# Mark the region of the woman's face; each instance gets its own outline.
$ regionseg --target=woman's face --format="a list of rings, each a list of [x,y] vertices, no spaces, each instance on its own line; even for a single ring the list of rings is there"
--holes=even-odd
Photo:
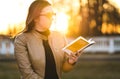
[[[53,14],[53,10],[51,6],[46,6],[48,7],[43,8],[41,12],[40,11],[40,16],[38,17],[34,20],[35,24],[35,29],[42,32],[48,30],[50,27],[52,22]]]

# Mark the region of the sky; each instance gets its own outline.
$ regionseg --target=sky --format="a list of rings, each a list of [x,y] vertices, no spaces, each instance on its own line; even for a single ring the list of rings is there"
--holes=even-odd
[[[34,0],[0,0],[0,32],[5,30],[9,27],[7,26],[11,24],[16,24],[20,22],[25,20],[27,12],[28,6],[29,8],[29,4]]]

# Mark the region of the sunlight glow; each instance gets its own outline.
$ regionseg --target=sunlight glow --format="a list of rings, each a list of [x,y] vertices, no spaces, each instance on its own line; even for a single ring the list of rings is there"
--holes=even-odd
[[[66,14],[61,12],[62,13],[57,13],[55,19],[55,21],[53,21],[53,25],[51,26],[51,30],[54,30],[59,31],[65,34],[67,33],[68,22],[69,18],[67,14],[66,16]]]
[[[0,11],[1,9],[0,16],[0,34],[8,34],[11,28],[11,30],[17,29],[18,30],[23,28],[25,20],[26,20],[26,17],[29,5],[35,0],[0,0]],[[77,16],[78,13],[80,9],[79,10],[80,5],[79,0],[70,0],[72,1],[68,0],[48,0],[53,4],[55,5],[53,7],[57,10],[57,14],[54,21],[53,22],[52,26],[51,27],[52,30],[56,30],[61,32],[65,34],[69,32],[68,27],[72,22],[69,21],[71,21],[71,17]],[[120,11],[120,4],[119,6],[120,0],[108,0],[111,4],[115,5]],[[110,31],[112,28],[112,26],[110,25],[103,24],[101,29],[103,33],[112,33],[108,31],[106,31],[106,26],[109,26]],[[117,30],[116,30],[119,34],[120,32],[120,26],[116,26]],[[87,0],[82,0],[82,5],[88,2],[87,1]]]
[[[78,0],[70,0],[72,1],[68,0],[51,0],[53,4],[53,6],[55,10],[57,13],[56,18],[55,16],[55,21],[53,23],[51,27],[52,30],[56,30],[66,35],[70,32],[71,28],[69,28],[69,27],[71,23],[74,27],[73,23],[76,23],[71,21],[76,21],[71,19],[74,19],[78,17],[74,17],[78,15],[80,8],[79,10],[80,5],[80,1]],[[74,29],[76,29],[75,27]]]
[[[120,12],[120,0],[108,0],[109,2],[117,8],[119,9],[119,14]]]
[[[9,25],[12,25],[14,26],[14,24],[17,24],[24,21],[26,18],[26,17],[28,6],[33,0],[0,0],[0,11],[1,9],[0,16],[0,22],[1,20],[0,27],[0,34],[7,34],[8,29]],[[10,27],[14,28],[12,26]]]
[[[120,25],[118,24],[119,25],[114,25],[109,23],[109,24],[103,22],[101,30],[103,34],[107,34],[116,33],[120,33]],[[115,7],[119,9],[120,12],[120,4],[119,6],[120,0],[108,0],[110,3],[111,4],[115,6]],[[109,17],[105,14],[104,13],[103,18],[104,16],[103,21],[106,21]],[[106,5],[102,6],[105,8],[108,8],[108,6]],[[109,9],[110,9],[110,8],[109,7]]]
[[[109,24],[111,23],[108,24],[104,22],[102,25],[102,29],[101,30],[103,34],[107,34],[116,33],[120,33],[120,25],[114,26],[116,25]]]
[[[107,0],[116,7],[120,9],[120,0]]]

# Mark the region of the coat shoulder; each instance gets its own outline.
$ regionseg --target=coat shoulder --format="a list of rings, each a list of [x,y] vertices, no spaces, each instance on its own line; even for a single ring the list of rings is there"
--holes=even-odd
[[[60,33],[62,32],[55,31],[51,31],[51,34],[56,36],[59,37],[57,36],[61,37],[64,37],[64,34]]]
[[[25,41],[23,42],[27,41],[29,34],[30,33],[20,33],[18,34],[14,37],[14,41]]]

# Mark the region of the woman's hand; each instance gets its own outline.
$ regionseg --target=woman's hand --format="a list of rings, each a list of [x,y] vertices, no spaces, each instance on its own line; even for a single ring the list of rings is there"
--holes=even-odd
[[[76,52],[76,54],[71,53],[68,58],[68,60],[67,60],[69,64],[74,65],[77,61],[80,55],[81,51],[80,52]]]

